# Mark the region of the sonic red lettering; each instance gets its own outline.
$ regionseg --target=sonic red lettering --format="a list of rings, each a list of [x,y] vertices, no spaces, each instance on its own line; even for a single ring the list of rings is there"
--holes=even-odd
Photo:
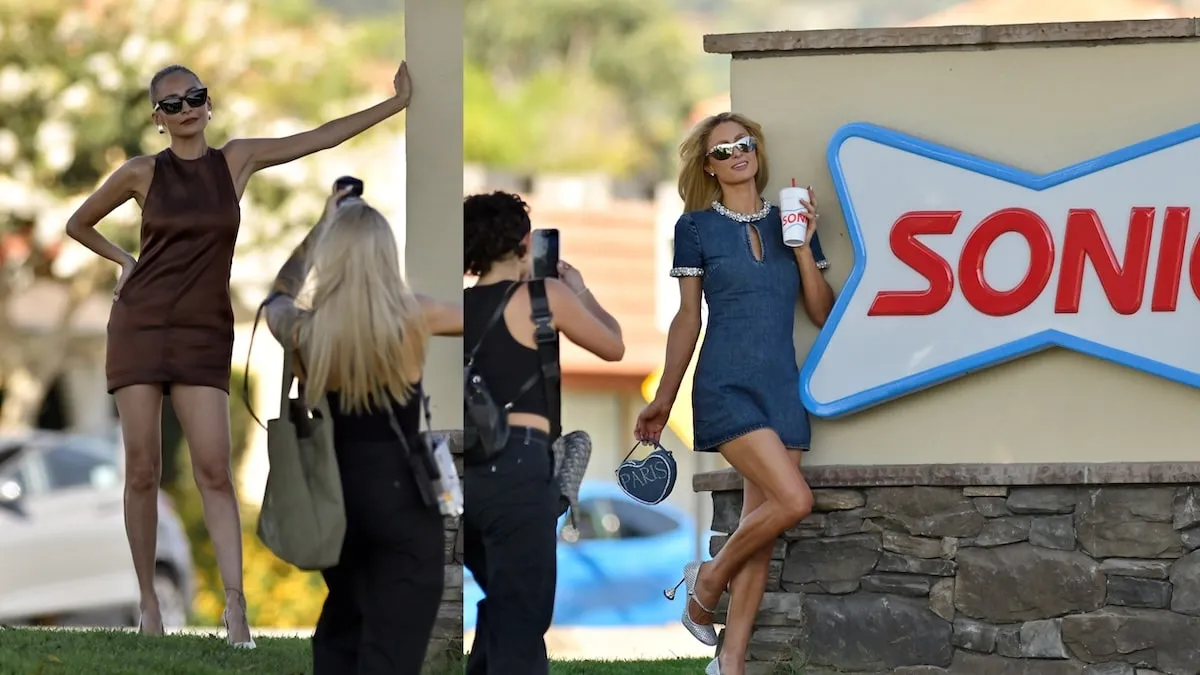
[[[791,212],[786,212],[782,214],[782,223],[785,225],[796,223],[807,223],[807,218],[805,213],[801,211],[795,211]]]
[[[1071,209],[1067,218],[1061,271],[1055,305],[1055,313],[1079,313],[1085,257],[1090,260],[1113,309],[1123,315],[1135,314],[1141,305],[1145,287],[1155,209],[1142,207],[1132,209],[1123,264],[1118,261],[1098,216],[1094,210]]]
[[[1176,309],[1181,282],[1182,268],[1187,231],[1190,218],[1190,208],[1182,207],[1168,207],[1165,212],[1163,233],[1160,245],[1156,275],[1151,302],[1151,310],[1155,312],[1170,312]],[[1191,275],[1193,285],[1197,277],[1194,270]]]
[[[900,217],[890,231],[890,247],[896,257],[929,281],[929,289],[922,291],[884,291],[877,294],[868,312],[868,316],[922,316],[936,313],[948,303],[953,293],[954,278],[950,263],[916,239],[921,235],[947,235],[952,233],[962,215],[961,211],[939,211],[935,212],[910,212]]]
[[[1054,242],[1048,226],[1038,215],[1029,210],[1013,208],[998,211],[981,221],[967,238],[960,256],[959,267],[960,286],[964,296],[972,306],[983,313],[993,316],[1007,316],[1025,309],[1039,296],[1047,284],[1053,270],[1054,254]],[[1027,241],[1031,252],[1030,266],[1024,278],[1011,290],[1001,291],[994,288],[984,279],[983,262],[992,244],[1002,235],[1010,232],[1019,234]]]
[[[965,240],[957,265],[961,294],[976,311],[992,316],[1008,316],[1026,309],[1043,293],[1052,275],[1056,256],[1053,236],[1043,217],[1027,209],[1012,208],[996,211],[979,222]],[[1068,212],[1062,246],[1061,266],[1055,297],[1054,312],[1062,314],[1079,313],[1085,262],[1090,261],[1112,310],[1128,316],[1141,310],[1148,273],[1156,208],[1136,207],[1131,210],[1123,259],[1119,261],[1097,213],[1090,209],[1073,209]],[[888,240],[894,256],[930,282],[927,290],[885,290],[876,294],[867,316],[922,316],[937,313],[950,301],[954,288],[954,275],[949,261],[917,240],[918,235],[952,235],[961,217],[961,211],[930,211],[904,213],[893,226]],[[1189,207],[1166,207],[1151,300],[1151,312],[1172,312],[1177,308],[1190,215]],[[985,279],[983,263],[994,241],[1008,232],[1020,235],[1030,248],[1030,261],[1025,276],[1014,288],[998,290]],[[1200,246],[1194,246],[1187,270],[1194,295],[1200,299]]]

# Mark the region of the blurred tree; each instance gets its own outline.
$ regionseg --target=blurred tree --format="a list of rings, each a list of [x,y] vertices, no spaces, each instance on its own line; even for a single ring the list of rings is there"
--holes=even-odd
[[[333,22],[327,12],[303,1],[175,0],[0,0],[0,393],[0,425],[27,426],[35,422],[47,391],[72,358],[96,362],[96,343],[71,339],[82,308],[89,300],[103,312],[118,270],[82,247],[64,240],[66,219],[99,183],[131,156],[157,153],[167,142],[151,126],[147,83],[156,70],[177,61],[195,70],[211,90],[215,111],[209,141],[217,147],[233,132],[240,136],[281,136],[346,113],[390,89],[396,54],[388,54],[387,33],[368,26]],[[328,186],[305,160],[272,169],[255,178],[243,200],[239,257],[294,246],[293,228],[309,228],[319,215]],[[273,557],[254,537],[255,513],[248,507],[243,516],[246,534],[246,588],[252,619],[294,625],[313,625],[325,593],[319,575],[300,572]],[[202,509],[173,412],[164,405],[164,488],[172,495],[192,542],[199,584],[195,618],[208,625],[216,624],[223,595],[203,522]],[[234,364],[230,399],[235,473],[245,451],[251,423],[241,398],[242,369]],[[99,225],[105,234],[136,254],[139,212],[131,201]],[[46,297],[36,334],[13,320],[17,298]]]
[[[672,163],[672,150],[696,93],[693,66],[698,49],[684,41],[682,26],[665,0],[465,0],[464,44],[467,69],[464,91],[464,146],[467,160],[525,170],[602,170],[623,174],[664,175]]]
[[[152,73],[177,61],[195,69],[212,92],[215,114],[210,141],[219,146],[232,128],[240,135],[272,135],[327,118],[365,88],[356,69],[362,59],[351,32],[313,12],[304,24],[283,24],[243,3],[206,0],[163,2],[116,0],[41,0],[35,3],[0,1],[0,388],[7,392],[0,413],[0,426],[27,426],[34,421],[47,388],[61,372],[73,345],[71,327],[78,308],[115,282],[116,267],[76,245],[64,246],[64,221],[95,186],[130,156],[158,152],[165,142],[152,128],[146,87]],[[243,204],[243,228],[268,232],[271,240],[293,225],[311,226],[314,210],[291,204],[297,185],[269,174],[252,182]],[[12,298],[36,286],[57,300],[42,323],[54,327],[33,337],[13,323]],[[128,249],[136,248],[137,207],[130,202],[101,224],[103,231]]]

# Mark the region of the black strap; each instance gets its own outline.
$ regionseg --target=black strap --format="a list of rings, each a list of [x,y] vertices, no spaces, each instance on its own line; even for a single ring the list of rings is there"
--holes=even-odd
[[[550,441],[555,441],[561,434],[561,373],[558,348],[558,333],[552,324],[552,314],[546,292],[544,278],[529,282],[529,291],[532,311],[531,318],[534,324],[534,337],[541,365],[540,375],[545,387],[550,423]]]
[[[272,293],[258,308],[255,317],[247,353],[246,363],[243,374],[242,391],[242,397],[245,405],[250,415],[261,428],[266,429],[266,427],[254,412],[249,399],[249,370],[253,346],[258,326],[267,305],[275,296]]]
[[[516,281],[508,288],[502,300],[489,320],[474,347],[465,357],[465,361],[468,366],[472,365],[473,360],[481,346],[486,335],[501,319],[509,301],[519,287],[526,282]],[[506,414],[516,402],[536,385],[542,377],[541,373],[536,373],[523,383],[516,393],[503,407]],[[533,282],[529,285],[532,289]]]
[[[258,326],[267,307],[276,297],[288,295],[281,292],[273,292],[263,301],[257,309],[247,352],[246,364],[243,372],[242,397],[248,411],[257,424],[265,430],[266,426],[257,416],[253,410],[249,398],[249,370],[253,346]],[[288,403],[289,395],[294,378],[293,363],[292,334],[281,337],[281,341],[284,351],[284,362],[280,398],[280,419],[287,420],[291,419],[291,407]],[[303,395],[301,386],[301,400]]]
[[[662,450],[669,453],[669,451],[664,448],[659,441],[637,441],[621,462],[622,464],[630,459],[634,452],[640,447],[644,445],[651,445],[656,450]]]
[[[395,415],[391,396],[385,394],[385,402],[388,412],[390,426],[397,437],[413,471],[418,488],[424,502],[429,506],[436,506],[436,497],[433,492],[433,482],[441,479],[441,474],[430,452],[422,452],[415,458],[407,438]],[[419,386],[412,395],[420,397],[420,403],[427,428],[432,432],[432,426],[429,399],[424,393],[423,386]]]
[[[467,364],[472,363],[486,336],[490,331],[501,319],[509,301],[513,295],[523,282],[518,281],[511,284],[505,293],[502,299],[480,335],[472,349],[468,352],[464,359]]]

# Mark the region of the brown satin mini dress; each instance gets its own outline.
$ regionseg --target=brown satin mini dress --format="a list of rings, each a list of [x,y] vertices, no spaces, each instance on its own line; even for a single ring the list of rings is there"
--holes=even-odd
[[[210,148],[205,155],[193,160],[180,159],[168,148],[155,157],[154,175],[142,208],[141,254],[118,299],[113,304],[108,325],[106,369],[108,393],[133,384],[159,384],[167,394],[171,384],[207,386],[229,392],[234,323],[229,283],[233,255],[241,217],[239,201],[223,152]]]

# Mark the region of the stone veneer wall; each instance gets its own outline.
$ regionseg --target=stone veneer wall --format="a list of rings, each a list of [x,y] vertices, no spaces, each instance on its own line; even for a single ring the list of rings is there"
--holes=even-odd
[[[459,520],[454,518],[445,518],[445,544],[446,548],[445,587],[442,602],[432,638],[430,652],[431,656],[442,650],[461,656],[463,639],[463,558],[462,538],[460,533]],[[460,477],[463,471],[462,460],[462,432],[458,430],[448,432],[451,450],[455,457]]]
[[[1059,466],[823,467],[806,470],[815,495],[815,511],[776,541],[767,589],[749,649],[750,675],[779,672],[771,661],[806,662],[805,675],[829,672],[990,675],[1197,675],[1200,670],[1200,493],[1196,465],[1121,465]],[[736,528],[741,508],[740,479],[725,471],[696,477],[696,490],[713,491],[714,531],[729,533]],[[1154,484],[1152,473],[1165,478],[1173,473],[1189,483]],[[1009,487],[995,484],[1008,478],[1041,485]],[[715,555],[728,536],[718,534],[709,545]],[[886,485],[908,481],[935,485]]]

